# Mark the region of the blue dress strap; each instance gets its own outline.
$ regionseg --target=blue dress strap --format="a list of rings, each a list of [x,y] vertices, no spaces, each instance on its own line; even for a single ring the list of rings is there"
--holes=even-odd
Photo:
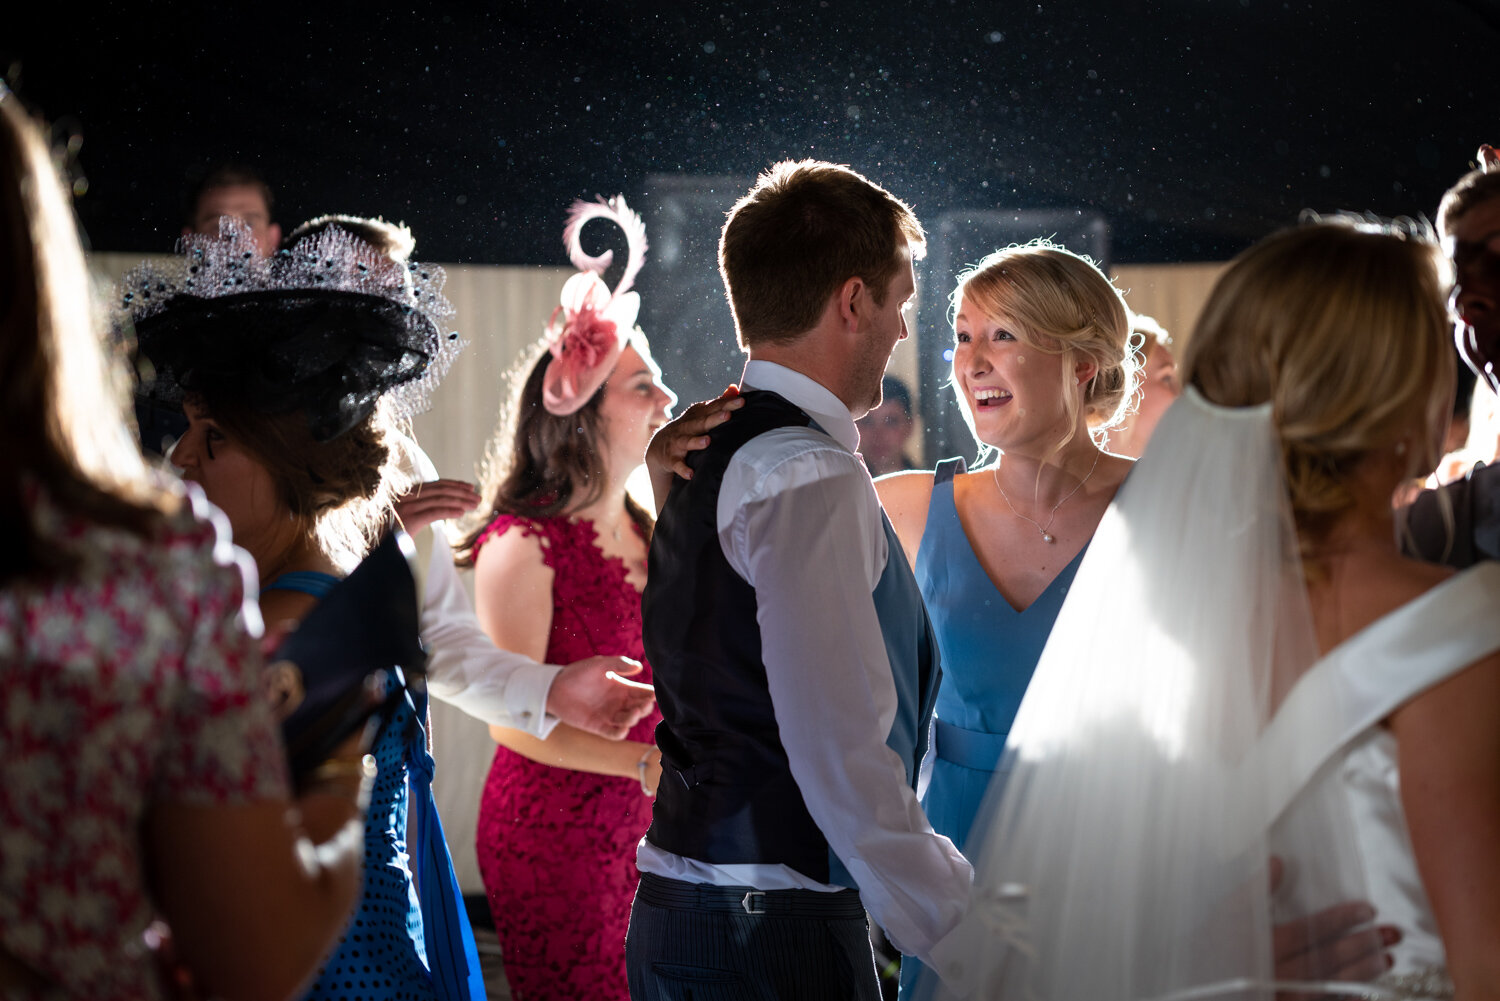
[[[260,590],[263,595],[266,591],[278,590],[295,591],[321,598],[326,596],[338,582],[338,578],[328,574],[312,571],[292,571],[278,576]]]
[[[405,695],[415,714],[416,725],[412,729],[408,751],[410,803],[413,817],[411,856],[414,862],[426,949],[435,991],[440,1001],[485,1001],[486,993],[475,942],[431,788],[436,763],[427,748],[425,725],[427,709],[427,694],[408,685]]]
[[[950,482],[958,475],[966,472],[966,462],[961,456],[939,461],[935,468],[934,475],[934,486]]]

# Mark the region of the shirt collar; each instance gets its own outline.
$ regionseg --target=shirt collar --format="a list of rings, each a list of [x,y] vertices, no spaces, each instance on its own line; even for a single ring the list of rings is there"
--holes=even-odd
[[[829,389],[807,376],[779,364],[762,360],[749,360],[746,365],[742,379],[742,388],[767,390],[778,394],[809,414],[823,430],[852,453],[857,449],[859,441],[858,429],[848,409]]]

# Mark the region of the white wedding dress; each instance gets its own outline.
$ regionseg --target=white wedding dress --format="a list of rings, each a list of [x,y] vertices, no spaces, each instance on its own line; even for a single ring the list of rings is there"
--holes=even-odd
[[[1394,998],[1444,995],[1443,948],[1416,869],[1400,800],[1395,741],[1380,722],[1403,703],[1500,647],[1500,565],[1478,565],[1389,614],[1322,657],[1318,652],[1270,407],[1226,408],[1209,404],[1191,387],[1161,420],[1150,447],[1102,519],[1017,715],[1006,749],[1007,783],[986,796],[968,843],[977,874],[969,914],[940,948],[965,959],[962,984],[923,983],[917,994],[1012,1001],[1145,1001],[1214,998],[1268,1001],[1288,985],[1276,981],[1272,928],[1335,903],[1365,899],[1406,935],[1384,984],[1318,984],[1333,995]],[[1272,858],[1281,860],[1283,877],[1272,892]]]
[[[1339,797],[1351,818],[1368,899],[1377,910],[1377,922],[1399,926],[1404,939],[1391,950],[1396,964],[1380,982],[1402,997],[1451,997],[1438,930],[1416,866],[1401,803],[1396,739],[1380,722],[1402,704],[1500,647],[1500,563],[1486,562],[1465,571],[1388,614],[1333,650],[1303,676],[1280,707],[1265,735],[1289,799],[1323,796]],[[1294,912],[1338,902],[1323,898],[1293,871],[1276,898],[1282,909]],[[1293,730],[1323,736],[1327,741],[1291,741],[1286,737]],[[1276,751],[1296,745],[1296,754],[1276,755]]]

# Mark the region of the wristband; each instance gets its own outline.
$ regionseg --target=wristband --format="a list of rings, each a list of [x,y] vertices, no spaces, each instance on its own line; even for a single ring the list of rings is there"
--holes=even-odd
[[[359,760],[339,759],[329,759],[318,766],[307,776],[307,784],[312,785],[345,778],[373,779],[377,773],[377,764],[372,754],[365,754]]]
[[[646,750],[641,756],[637,764],[637,768],[642,792],[648,796],[655,796],[647,782],[647,775],[648,763],[651,755],[658,750],[654,745]]]

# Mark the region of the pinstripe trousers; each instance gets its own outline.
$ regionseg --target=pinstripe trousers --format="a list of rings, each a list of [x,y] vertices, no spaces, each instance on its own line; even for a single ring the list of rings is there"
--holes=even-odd
[[[754,891],[747,887],[716,887],[663,878],[644,873],[633,904],[626,944],[626,960],[631,1001],[881,1001],[868,933],[867,919],[856,890],[831,893],[804,890]]]

